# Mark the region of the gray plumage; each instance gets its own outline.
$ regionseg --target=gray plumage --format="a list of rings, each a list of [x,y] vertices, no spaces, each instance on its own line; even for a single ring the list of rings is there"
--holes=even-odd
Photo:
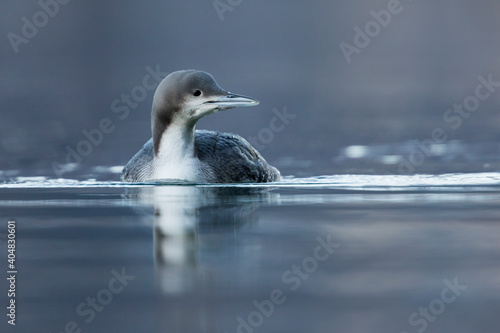
[[[210,183],[253,183],[278,181],[280,178],[280,173],[276,168],[268,164],[261,154],[242,137],[231,133],[223,133],[216,131],[200,130],[196,130],[195,135],[195,144],[198,159],[207,167],[205,173]],[[121,177],[122,181],[133,182],[139,182],[144,181],[150,178],[152,174],[152,164],[154,157],[153,139],[151,138],[133,158],[128,163],[124,168]],[[224,165],[224,169],[219,167]]]

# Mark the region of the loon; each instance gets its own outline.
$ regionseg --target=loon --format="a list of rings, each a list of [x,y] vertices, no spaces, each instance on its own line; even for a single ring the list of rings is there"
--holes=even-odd
[[[196,70],[184,70],[171,73],[162,80],[154,93],[151,118],[152,137],[127,164],[122,171],[121,180],[127,182],[139,182],[168,179],[200,183],[257,183],[278,181],[281,177],[279,170],[268,164],[258,151],[242,137],[235,134],[195,129],[197,121],[205,116],[219,111],[239,107],[259,105],[259,101],[249,97],[231,93],[221,88],[209,73]]]

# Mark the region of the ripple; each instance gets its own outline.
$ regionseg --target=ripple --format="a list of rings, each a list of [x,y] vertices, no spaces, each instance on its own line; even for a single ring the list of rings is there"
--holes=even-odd
[[[62,178],[53,179],[46,177],[14,177],[9,182],[0,183],[0,188],[63,188],[100,187],[121,188],[155,186],[185,186],[208,187],[258,187],[281,188],[326,188],[335,189],[392,191],[397,190],[417,190],[421,189],[432,190],[465,190],[469,191],[490,189],[500,186],[500,173],[470,173],[464,174],[420,175],[331,175],[303,178],[296,178],[292,176],[284,177],[281,182],[271,183],[231,184],[200,184],[178,181],[160,181],[137,183],[128,183],[116,181],[98,181],[94,179],[81,180]]]

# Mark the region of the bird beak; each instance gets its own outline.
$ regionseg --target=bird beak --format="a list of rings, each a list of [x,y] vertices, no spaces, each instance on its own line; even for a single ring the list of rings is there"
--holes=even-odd
[[[215,105],[222,110],[231,108],[251,106],[255,106],[259,104],[259,101],[250,97],[228,93],[227,95],[219,97],[219,98],[203,103],[209,105]]]

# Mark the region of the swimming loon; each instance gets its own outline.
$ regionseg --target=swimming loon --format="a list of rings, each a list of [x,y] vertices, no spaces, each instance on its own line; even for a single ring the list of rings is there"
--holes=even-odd
[[[220,111],[242,106],[256,106],[260,102],[250,97],[233,94],[222,89],[208,72],[193,70],[175,71],[165,77],[159,85],[154,95],[151,116],[152,137],[127,164],[122,171],[121,180],[129,182],[138,182],[161,179],[171,179],[202,183],[246,183],[279,181],[281,175],[276,168],[268,164],[258,151],[243,138],[234,134],[215,131],[195,130],[195,126],[198,120],[207,115]]]

